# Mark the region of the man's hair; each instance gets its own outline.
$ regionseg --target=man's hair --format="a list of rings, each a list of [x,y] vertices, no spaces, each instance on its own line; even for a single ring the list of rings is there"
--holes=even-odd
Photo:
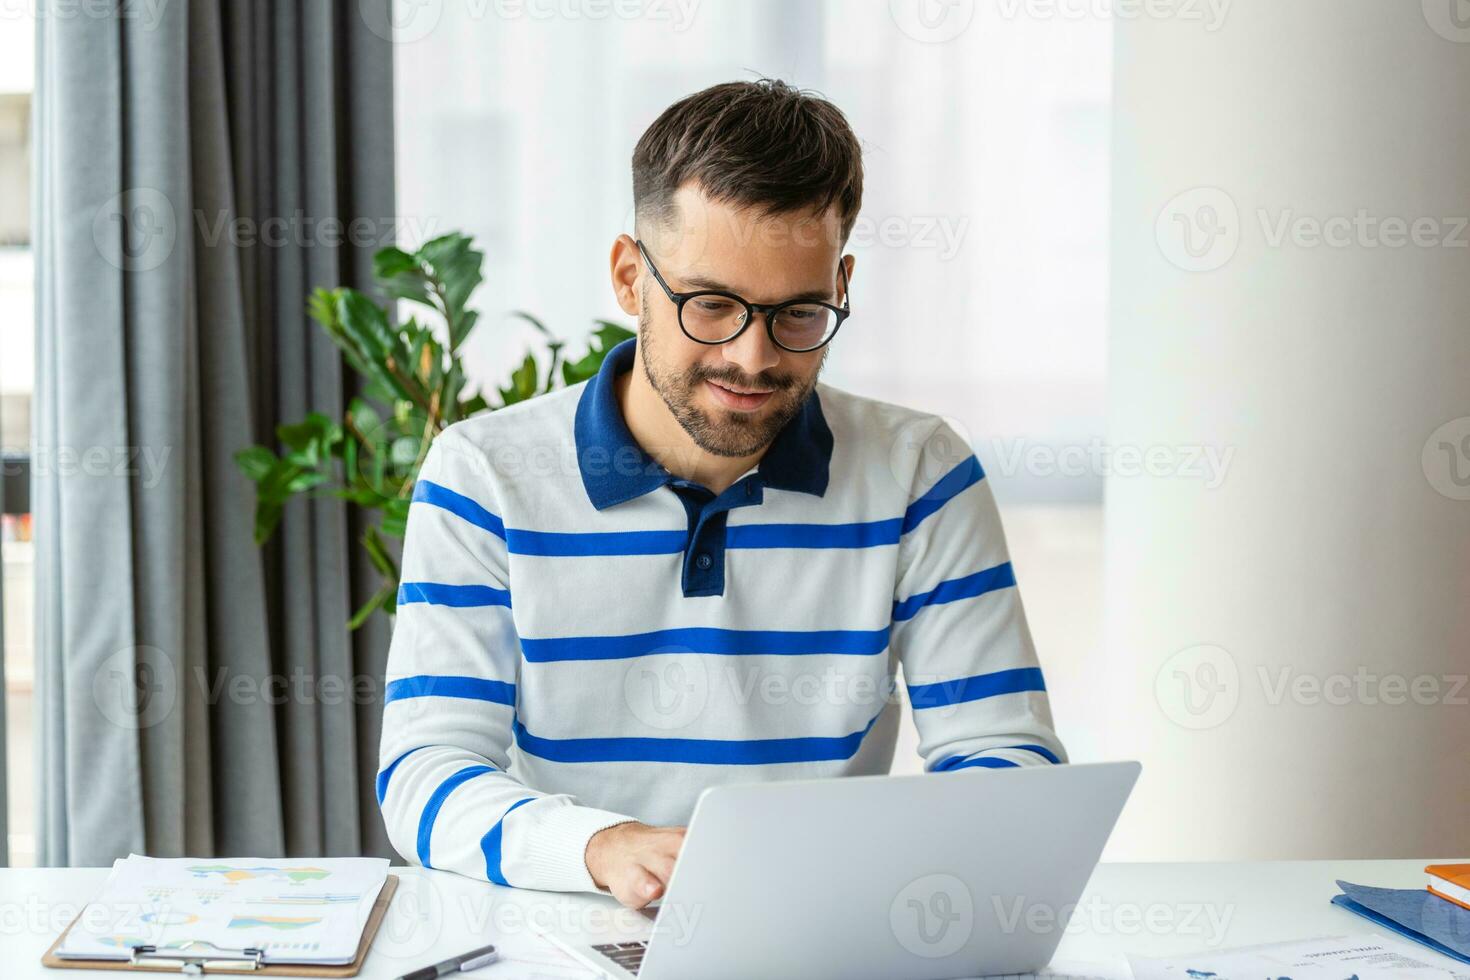
[[[840,221],[842,242],[847,241],[861,204],[863,172],[860,146],[843,113],[831,102],[776,79],[763,78],[755,81],[721,83],[688,96],[668,107],[640,137],[632,158],[634,208],[639,220],[669,223],[675,216],[674,193],[681,185],[694,180],[713,201],[754,208],[759,215],[773,216],[811,209],[819,213],[835,205]]]

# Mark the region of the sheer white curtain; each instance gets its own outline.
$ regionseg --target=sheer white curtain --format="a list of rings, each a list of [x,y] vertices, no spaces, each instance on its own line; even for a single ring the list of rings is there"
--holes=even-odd
[[[947,415],[967,431],[998,490],[1063,735],[1081,757],[1095,741],[1088,706],[1100,607],[1100,472],[1054,472],[1047,452],[1090,444],[1103,436],[1107,161],[1111,25],[1090,12],[1016,2],[912,0],[527,0],[523,2],[401,0],[397,9],[397,167],[402,228],[409,239],[461,227],[474,235],[487,252],[487,282],[478,299],[486,322],[467,357],[478,381],[502,381],[533,337],[507,311],[530,310],[567,338],[581,337],[593,316],[625,321],[614,302],[606,268],[611,239],[631,226],[630,156],[638,136],[668,103],[715,82],[768,75],[823,93],[843,109],[865,147],[866,201],[849,250],[857,256],[852,318],[834,347],[824,379],[842,387]]]

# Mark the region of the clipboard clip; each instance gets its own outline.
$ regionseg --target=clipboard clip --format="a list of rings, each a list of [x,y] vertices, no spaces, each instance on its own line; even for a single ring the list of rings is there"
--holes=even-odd
[[[244,973],[259,970],[263,965],[264,949],[249,947],[237,950],[224,949],[202,940],[196,940],[179,948],[160,951],[153,945],[134,945],[129,963],[134,967],[145,966],[176,965],[181,973],[191,976],[199,976],[209,973]],[[209,953],[192,952],[195,947],[206,947],[217,952]]]

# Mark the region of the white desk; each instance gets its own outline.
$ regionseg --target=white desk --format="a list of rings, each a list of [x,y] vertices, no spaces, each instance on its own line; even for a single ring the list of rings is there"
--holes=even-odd
[[[1423,887],[1425,863],[1467,860],[1459,859],[1181,864],[1105,864],[1098,867],[1061,944],[1053,967],[1128,976],[1124,954],[1162,955],[1345,933],[1386,933],[1367,921],[1329,904],[1337,878],[1384,887]],[[531,921],[594,932],[604,936],[635,936],[646,930],[646,922],[606,898],[517,891],[418,868],[394,868],[403,880],[362,974],[369,980],[392,980],[404,972],[492,941],[503,949],[506,960],[465,976],[479,978],[583,978],[591,976],[535,935]],[[44,969],[38,962],[45,949],[102,884],[106,869],[0,869],[0,975],[9,980],[118,977],[126,974]],[[1424,948],[1424,959],[1446,966],[1458,965]]]

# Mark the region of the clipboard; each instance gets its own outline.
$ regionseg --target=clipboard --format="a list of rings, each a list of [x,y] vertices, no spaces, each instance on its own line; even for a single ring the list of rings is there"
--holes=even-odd
[[[49,968],[182,973],[191,976],[211,974],[342,978],[358,976],[399,882],[398,876],[388,874],[366,921],[353,961],[347,964],[265,963],[263,951],[256,949],[226,950],[208,947],[214,951],[171,951],[160,953],[147,946],[134,947],[131,960],[60,958],[55,953],[77,920],[68,925],[42,957],[42,965]]]

